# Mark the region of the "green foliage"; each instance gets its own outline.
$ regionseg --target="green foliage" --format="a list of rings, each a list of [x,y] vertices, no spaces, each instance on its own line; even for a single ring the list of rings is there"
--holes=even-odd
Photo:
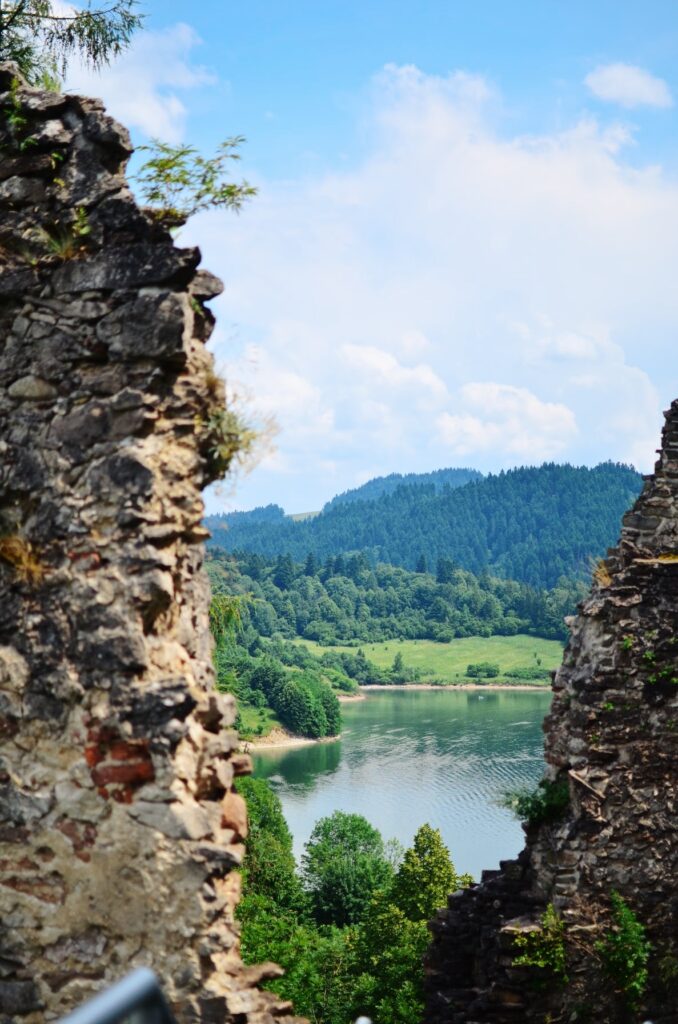
[[[255,444],[259,436],[257,431],[247,424],[239,412],[232,408],[217,408],[204,422],[200,422],[202,448],[208,459],[210,470],[214,479],[221,478],[236,465],[242,465],[251,455]]]
[[[217,650],[216,662],[219,686],[248,702],[272,708],[282,724],[295,734],[315,738],[337,734],[341,724],[339,702],[327,683],[312,673],[289,672],[277,659],[265,656],[254,658],[226,649],[222,645]]]
[[[364,556],[356,555],[337,566],[337,559],[329,559],[310,573],[310,554],[301,564],[282,554],[273,559],[242,552],[233,555],[212,547],[208,569],[215,583],[227,576],[240,591],[252,593],[256,599],[251,618],[253,628],[262,636],[300,637],[326,645],[377,642],[393,639],[428,639],[443,643],[459,637],[529,634],[558,638],[564,636],[563,616],[571,612],[583,593],[581,586],[562,580],[552,592],[537,592],[526,585],[485,575],[478,577],[466,570],[456,569],[448,583],[438,583],[434,576],[380,563],[373,567]],[[396,673],[400,682],[417,679],[406,648],[400,652],[408,667]],[[217,538],[224,536],[212,517],[206,522]],[[536,663],[531,667],[532,678],[545,677],[543,669]]]
[[[466,675],[471,678],[494,678],[498,676],[500,672],[499,664],[488,662],[481,662],[467,665]]]
[[[469,875],[458,876],[439,831],[424,823],[417,831],[412,848],[408,849],[394,879],[389,898],[410,921],[429,921],[437,909],[446,905],[448,895],[473,882]]]
[[[570,798],[568,781],[564,779],[553,781],[542,779],[535,790],[531,792],[522,791],[505,795],[504,805],[510,808],[522,820],[527,821],[529,826],[535,826],[556,821],[564,815],[569,805]]]
[[[601,959],[604,972],[614,985],[622,1000],[631,1009],[637,1009],[647,986],[648,974],[648,964],[651,948],[644,926],[618,892],[613,891],[610,897],[612,912],[612,926],[603,939],[596,943],[595,948]]]
[[[90,2],[82,9],[68,9],[49,0],[6,0],[0,6],[0,61],[14,61],[30,85],[57,84],[54,77],[58,74],[65,75],[69,61],[76,56],[94,69],[102,69],[127,48],[135,31],[141,26],[142,16],[136,13],[137,0],[114,0],[93,6]]]
[[[8,97],[2,108],[3,117],[13,141],[17,148],[22,150],[28,147],[32,141],[26,133],[29,123],[22,106],[19,93],[20,85],[18,78],[13,78],[8,93]]]
[[[247,596],[218,593],[214,593],[211,599],[209,611],[209,624],[214,640],[218,643],[229,635],[233,636],[242,623],[242,610]]]
[[[535,590],[558,587],[561,577],[588,585],[588,561],[607,549],[617,536],[619,520],[641,489],[642,479],[631,467],[606,462],[593,468],[548,464],[535,468],[521,468],[470,481],[459,487],[437,489],[434,483],[409,484],[371,499],[332,503],[316,516],[299,522],[283,516],[266,522],[246,515],[229,521],[230,528],[214,538],[229,551],[247,551],[273,557],[285,551],[295,560],[303,560],[310,550],[320,559],[361,552],[371,563],[384,562],[414,569],[423,555],[428,565],[438,567],[438,583],[445,584],[459,566],[478,575],[487,569],[493,576],[517,580]],[[209,521],[212,528],[228,524],[217,519]]]
[[[387,893],[378,893],[371,902],[364,920],[357,934],[355,963],[350,1005],[352,1010],[351,1019],[362,1013],[383,1024],[411,1024],[421,1019],[424,1004],[422,959],[430,940],[426,922],[422,920],[412,920],[391,901]]]
[[[350,1004],[353,988],[354,934],[351,929],[324,928],[321,932],[315,925],[280,907],[274,899],[247,893],[239,907],[238,916],[242,924],[242,953],[245,963],[255,964],[271,960],[282,965],[286,976],[266,985],[280,996],[293,1002],[295,1011],[317,1024],[350,1024],[345,1009]]]
[[[406,666],[402,652],[399,651],[395,654],[389,675],[392,682],[402,684],[415,681],[419,678],[419,673],[410,667]]]
[[[358,487],[339,494],[325,505],[324,510],[341,504],[376,499],[395,492],[404,487],[430,485],[436,493],[462,486],[472,480],[482,480],[482,475],[479,471],[468,468],[445,468],[426,473],[409,473],[405,474],[395,473],[371,479]],[[421,554],[419,560],[425,561],[425,557]],[[427,571],[424,567],[421,571]]]
[[[425,825],[418,831],[413,850],[406,852],[399,871],[400,883],[394,886],[393,866],[403,859],[399,844],[385,843],[378,831],[358,815],[337,813],[318,822],[306,848],[303,876],[314,914],[309,916],[309,904],[290,881],[293,866],[290,837],[277,799],[264,781],[250,780],[238,781],[238,789],[247,798],[250,822],[245,869],[244,897],[237,911],[242,925],[242,950],[245,963],[278,962],[285,970],[285,975],[268,986],[282,997],[293,1001],[296,1013],[303,1014],[316,1024],[347,1024],[363,1013],[383,1024],[409,1024],[420,1019],[423,1007],[423,955],[429,942],[426,920],[441,901],[445,884],[455,885],[456,875],[438,834]],[[322,891],[323,917],[359,918],[358,923],[320,924],[315,916],[319,908],[315,898]],[[422,884],[428,895],[418,902],[415,892]],[[345,900],[337,907],[336,881]],[[332,904],[325,907],[325,894]]]
[[[305,909],[305,897],[297,874],[293,851],[292,837],[283,815],[279,798],[263,780],[246,778],[238,780],[237,789],[247,802],[249,828],[246,844],[246,857],[244,871],[244,882],[247,893],[274,900],[278,906],[296,912]]]
[[[332,815],[317,822],[306,846],[302,861],[302,877],[312,905],[314,917],[318,923],[340,925],[355,924],[363,918],[375,892],[389,885],[393,876],[393,869],[386,856],[383,840],[379,832],[360,815],[336,811]]]
[[[540,679],[545,681],[550,680],[552,673],[551,669],[536,667],[520,667],[513,669],[508,669],[503,673],[507,678],[519,680],[532,681],[536,679]]]
[[[203,157],[195,147],[184,144],[174,145],[155,139],[147,146],[139,146],[137,151],[149,153],[149,157],[135,177],[144,201],[151,206],[157,219],[169,226],[180,226],[191,216],[207,209],[224,208],[239,212],[245,202],[256,194],[257,190],[245,181],[234,183],[226,179],[227,169],[231,162],[241,159],[237,149],[246,140],[240,136],[223,141],[212,158]]]
[[[514,965],[537,968],[547,974],[546,978],[538,980],[538,985],[558,984],[563,985],[569,980],[566,971],[565,925],[561,918],[559,918],[553,905],[549,904],[541,918],[539,929],[516,935],[515,946],[524,951],[514,959]]]
[[[49,230],[43,230],[42,235],[45,247],[50,255],[64,261],[80,256],[85,252],[87,237],[92,232],[87,213],[84,207],[77,207],[72,220],[66,224],[61,224]]]

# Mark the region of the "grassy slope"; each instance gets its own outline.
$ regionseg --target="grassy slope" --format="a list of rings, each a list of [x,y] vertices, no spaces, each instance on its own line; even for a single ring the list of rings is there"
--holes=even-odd
[[[281,724],[271,708],[257,708],[238,699],[238,707],[241,725],[240,730],[240,738],[246,740],[258,737],[267,736],[275,728],[281,729]]]
[[[549,669],[557,669],[562,659],[563,645],[558,641],[541,639],[523,635],[503,636],[460,638],[447,643],[438,643],[427,640],[393,640],[375,644],[365,643],[362,647],[367,658],[383,669],[391,666],[396,653],[401,652],[406,665],[422,670],[422,682],[434,677],[450,682],[470,681],[465,678],[467,664],[486,661],[499,664],[501,674],[509,669],[539,667]],[[328,650],[348,651],[355,654],[356,647],[325,648],[312,641],[300,640],[314,653],[319,655]],[[523,680],[504,680],[501,676],[488,682],[526,682]],[[546,681],[540,680],[545,685],[549,685]],[[541,658],[541,665],[536,661]]]

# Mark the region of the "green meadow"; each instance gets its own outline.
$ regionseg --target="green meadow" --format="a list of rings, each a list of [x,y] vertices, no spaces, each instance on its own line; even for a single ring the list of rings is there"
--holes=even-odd
[[[489,685],[500,683],[531,683],[530,679],[506,679],[505,672],[519,670],[534,670],[534,683],[548,686],[548,680],[539,677],[542,670],[555,670],[562,660],[563,644],[559,641],[542,639],[524,635],[508,636],[474,637],[456,639],[444,644],[429,640],[395,640],[361,645],[366,657],[380,668],[390,668],[397,653],[402,655],[405,665],[419,670],[421,674],[420,682],[435,680],[447,683],[473,682],[466,675],[467,665],[482,662],[489,662],[499,666],[499,676],[487,681]],[[356,653],[356,646],[324,647],[313,641],[299,640],[318,656],[329,650]]]

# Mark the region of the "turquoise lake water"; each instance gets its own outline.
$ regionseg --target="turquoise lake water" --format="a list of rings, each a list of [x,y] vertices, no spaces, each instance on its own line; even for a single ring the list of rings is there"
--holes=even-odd
[[[497,868],[499,860],[517,855],[523,845],[523,831],[511,812],[499,805],[503,793],[522,788],[533,788],[544,772],[541,723],[550,706],[551,691],[523,692],[499,691],[393,690],[367,692],[366,701],[342,704],[343,732],[338,741],[295,748],[272,749],[255,754],[255,776],[268,779],[282,800],[283,809],[295,841],[295,854],[299,857],[316,821],[336,810],[362,814],[388,838],[395,837],[407,847],[417,829],[424,821],[441,830],[458,872],[469,872],[477,879],[483,868]]]

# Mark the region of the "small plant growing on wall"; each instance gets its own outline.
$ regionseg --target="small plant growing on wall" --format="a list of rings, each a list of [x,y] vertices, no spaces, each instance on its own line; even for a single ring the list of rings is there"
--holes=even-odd
[[[243,137],[239,136],[223,141],[212,158],[202,156],[195,147],[188,145],[174,145],[154,139],[150,145],[138,147],[137,151],[151,154],[135,177],[139,190],[153,217],[168,228],[179,227],[190,217],[207,209],[224,208],[238,212],[246,201],[256,195],[257,190],[245,181],[238,183],[228,180],[227,169],[231,162],[241,159],[237,149],[244,141]]]
[[[506,794],[503,800],[503,805],[514,811],[517,817],[526,822],[531,826],[553,822],[561,818],[565,813],[569,805],[569,785],[566,779],[554,781],[542,779],[535,790],[531,792],[525,791],[511,792]]]
[[[17,534],[0,535],[0,562],[9,567],[17,579],[24,583],[37,586],[42,580],[45,573],[45,569],[36,556],[32,546]]]
[[[539,969],[544,975],[538,982],[539,987],[551,984],[565,985],[569,981],[566,968],[565,926],[552,904],[549,904],[541,918],[539,929],[516,935],[515,946],[523,952],[513,960],[514,966],[524,966]]]
[[[600,958],[604,974],[614,985],[623,1003],[631,1010],[637,1009],[647,986],[648,974],[648,963],[651,947],[644,927],[619,893],[613,891],[610,896],[612,911],[612,928],[595,945],[595,949]]]

